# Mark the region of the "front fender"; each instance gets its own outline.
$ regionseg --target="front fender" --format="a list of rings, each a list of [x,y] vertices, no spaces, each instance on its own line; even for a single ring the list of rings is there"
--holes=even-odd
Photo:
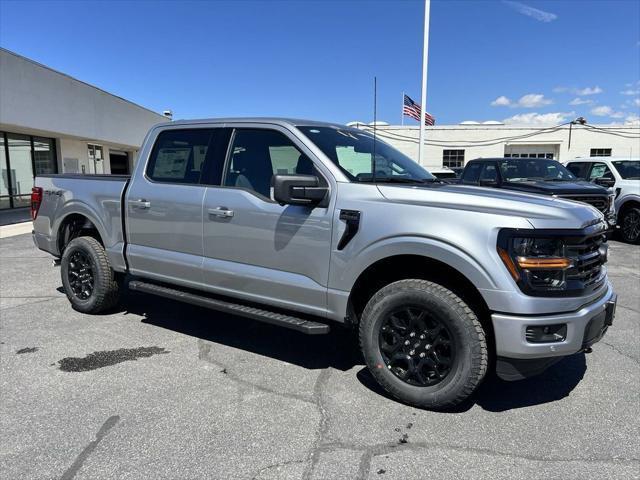
[[[616,214],[618,214],[624,206],[631,202],[635,203],[640,204],[640,195],[635,194],[631,193],[633,194],[628,194],[623,196],[615,201]]]
[[[332,288],[349,291],[359,276],[371,265],[378,261],[389,257],[401,255],[417,255],[442,262],[458,271],[474,284],[479,289],[497,289],[499,283],[495,275],[466,252],[457,246],[436,239],[416,236],[399,236],[382,239],[368,246],[353,256],[331,283]]]

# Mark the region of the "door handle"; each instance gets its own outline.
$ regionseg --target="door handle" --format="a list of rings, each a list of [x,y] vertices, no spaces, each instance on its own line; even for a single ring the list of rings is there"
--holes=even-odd
[[[150,202],[143,199],[139,199],[137,200],[131,200],[128,202],[131,207],[142,209],[148,209],[152,206]]]
[[[210,216],[214,216],[224,218],[230,218],[234,216],[234,214],[233,210],[231,210],[225,207],[219,207],[212,209],[208,209],[208,212]]]

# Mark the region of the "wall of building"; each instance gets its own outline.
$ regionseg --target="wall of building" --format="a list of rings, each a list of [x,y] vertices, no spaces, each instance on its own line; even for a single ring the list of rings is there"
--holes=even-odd
[[[125,146],[138,148],[151,125],[167,120],[163,116],[73,78],[4,49],[0,49],[0,119],[1,129],[20,132],[22,128],[54,133],[56,137],[67,136],[115,143]]]
[[[555,127],[542,127],[499,125],[443,125],[426,128],[426,147],[424,164],[428,168],[438,168],[443,166],[443,150],[460,149],[465,151],[465,161],[482,157],[503,157],[507,151],[512,148],[516,151],[553,151],[555,159],[562,162],[578,157],[589,156],[592,148],[610,148],[613,156],[640,156],[640,126],[594,126],[603,131],[597,131],[585,126],[575,125],[571,128],[571,144],[569,148],[569,126]],[[377,126],[377,133],[380,138],[400,150],[414,160],[418,161],[419,126]],[[371,131],[372,127],[361,125],[356,126]]]
[[[28,205],[30,188],[35,175],[45,173],[113,173],[109,154],[113,150],[126,154],[130,169],[146,133],[154,125],[168,120],[159,114],[7,50],[0,48],[0,137],[8,146],[8,157],[4,154],[0,159],[0,209],[16,208]],[[99,145],[102,149],[102,160],[95,162],[90,158],[89,145]],[[55,145],[55,154],[50,147],[45,157],[43,138],[49,146]]]

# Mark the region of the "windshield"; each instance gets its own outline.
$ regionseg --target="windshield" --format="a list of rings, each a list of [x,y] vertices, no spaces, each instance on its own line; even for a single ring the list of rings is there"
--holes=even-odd
[[[623,161],[613,161],[612,163],[620,175],[624,179],[633,179],[637,180],[640,179],[640,160],[625,160]]]
[[[313,126],[297,126],[335,165],[337,165],[352,182],[373,182],[373,166],[374,140],[371,134],[352,128],[323,127]],[[434,176],[411,159],[377,138],[375,144],[375,182],[421,183],[436,181]]]
[[[578,179],[571,172],[558,162],[554,160],[542,159],[506,159],[500,162],[500,169],[504,181],[513,182],[538,180],[551,181],[574,181]]]

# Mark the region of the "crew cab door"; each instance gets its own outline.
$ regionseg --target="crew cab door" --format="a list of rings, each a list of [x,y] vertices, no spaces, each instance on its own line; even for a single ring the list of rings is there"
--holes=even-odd
[[[196,287],[201,286],[203,255],[202,228],[203,203],[206,187],[202,182],[202,178],[215,161],[215,157],[220,148],[225,149],[224,130],[219,128],[190,128],[180,127],[163,130],[158,134],[153,147],[146,159],[141,157],[138,162],[147,162],[137,168],[125,198],[126,224],[128,240],[127,258],[131,273],[154,279]]]
[[[321,164],[312,162],[310,153],[302,143],[282,127],[275,126],[268,128],[259,125],[252,128],[234,128],[229,147],[221,186],[210,186],[206,188],[203,215],[204,249],[204,282],[211,291],[320,315],[326,313],[328,275],[330,255],[333,198],[327,207],[280,205],[272,199],[272,176],[279,173],[317,174],[326,185],[329,175],[318,170]]]

